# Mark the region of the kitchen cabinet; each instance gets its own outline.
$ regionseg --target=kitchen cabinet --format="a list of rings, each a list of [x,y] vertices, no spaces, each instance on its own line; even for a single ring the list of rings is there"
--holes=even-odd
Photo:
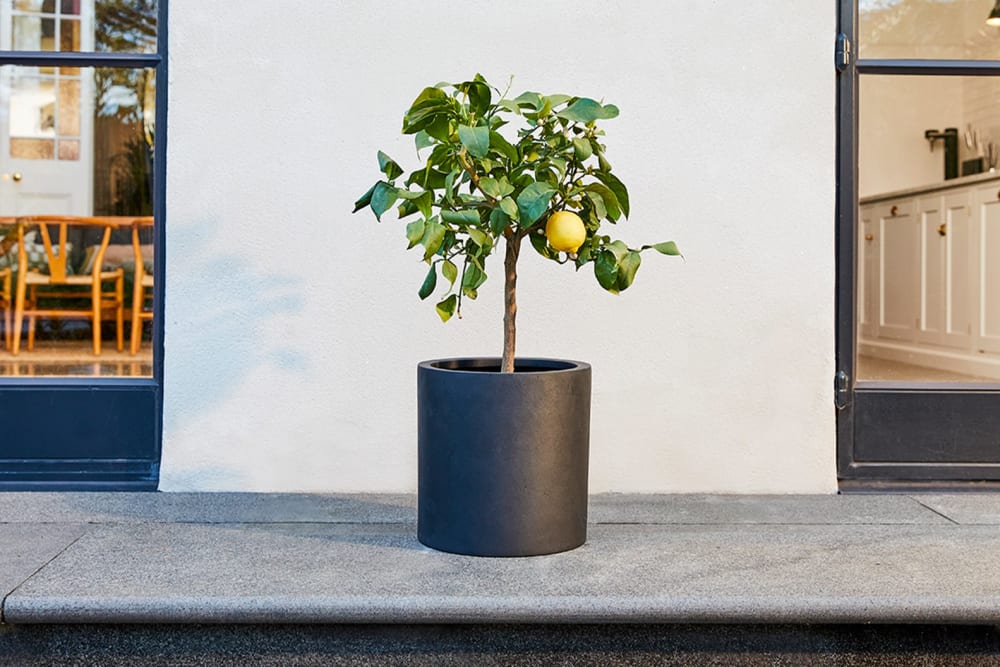
[[[1000,379],[1000,174],[988,174],[954,180],[945,184],[865,198],[861,201],[857,274],[858,331],[859,353],[936,368]]]

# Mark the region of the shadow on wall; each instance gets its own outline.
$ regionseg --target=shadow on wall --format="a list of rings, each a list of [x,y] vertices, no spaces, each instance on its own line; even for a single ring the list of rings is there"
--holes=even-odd
[[[301,281],[271,269],[273,265],[254,263],[252,258],[268,255],[266,249],[252,248],[241,256],[239,252],[218,253],[217,225],[210,221],[201,221],[196,225],[172,229],[170,237],[170,261],[167,272],[165,335],[166,393],[172,408],[164,415],[166,432],[176,432],[179,419],[190,420],[209,411],[230,397],[255,368],[268,365],[300,372],[308,368],[308,360],[299,349],[289,349],[282,336],[274,336],[275,323],[292,328],[291,318],[304,310]],[[247,240],[236,240],[228,246],[247,245]]]

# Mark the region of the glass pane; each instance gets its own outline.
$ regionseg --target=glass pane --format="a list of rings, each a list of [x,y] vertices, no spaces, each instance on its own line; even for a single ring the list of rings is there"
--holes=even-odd
[[[58,157],[61,160],[79,160],[80,144],[78,140],[59,140]]]
[[[30,76],[31,68],[22,68],[27,75],[13,77],[8,93],[9,97],[8,109],[9,115],[9,136],[18,138],[41,137],[50,137],[55,135],[55,80],[51,77]]]
[[[82,51],[152,53],[156,52],[157,16],[157,0],[43,0],[9,0],[13,9],[11,28],[12,34],[12,49],[19,51]]]
[[[62,136],[78,136],[80,132],[80,81],[74,78],[60,78],[59,83],[58,108],[58,134]]]
[[[110,276],[103,284],[110,300],[116,300],[120,273],[123,315],[122,350],[118,350],[118,328],[115,308],[105,309],[101,322],[101,354],[94,354],[91,317],[83,313],[39,314],[34,324],[34,339],[30,350],[31,328],[27,314],[22,324],[18,355],[0,346],[0,375],[100,376],[151,376],[151,290],[148,277],[143,288],[142,274],[153,271],[152,216],[153,147],[156,95],[154,71],[145,69],[79,68],[79,76],[41,75],[39,68],[0,66],[0,272],[13,267],[14,286],[19,269],[16,245],[4,241],[13,230],[8,218],[20,215],[100,216],[112,227],[109,246],[97,265],[103,228],[70,227],[65,253],[74,276],[90,276],[96,265]],[[27,298],[28,308],[89,310],[91,297],[87,287],[38,286],[35,299]],[[40,229],[26,239],[27,270],[50,276]],[[80,297],[45,297],[56,290],[79,292]],[[131,353],[133,312],[137,313],[135,355]],[[133,243],[132,220],[138,216],[143,219]],[[0,308],[15,303],[0,294]],[[48,226],[53,238],[58,239],[58,226]],[[0,316],[0,331],[6,321]]]
[[[10,157],[18,159],[22,159],[41,160],[52,159],[54,155],[54,140],[11,138],[10,149]]]
[[[95,50],[109,52],[156,53],[157,15],[157,0],[97,0],[96,13]]]
[[[80,38],[80,21],[72,19],[64,19],[60,21],[60,51],[78,51],[81,49]]]
[[[859,58],[973,59],[1000,59],[1000,28],[986,23],[995,5],[995,0],[858,0],[858,26]]]
[[[1000,382],[1000,79],[993,77],[917,77],[863,76],[859,83],[859,172],[861,201],[858,231],[858,379],[957,383]]]
[[[13,51],[55,51],[55,20],[50,18],[43,18],[35,16],[14,16],[12,24],[12,37]]]

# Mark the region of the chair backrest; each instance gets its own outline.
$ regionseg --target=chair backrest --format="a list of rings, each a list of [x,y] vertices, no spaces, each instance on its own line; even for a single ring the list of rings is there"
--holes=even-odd
[[[68,267],[69,251],[68,230],[72,227],[103,229],[102,240],[95,257],[90,274],[96,279],[101,271],[104,254],[110,241],[112,230],[118,227],[122,221],[116,218],[71,216],[27,216],[17,218],[18,248],[18,267],[28,267],[28,257],[25,239],[26,232],[31,228],[37,228],[45,252],[50,280],[54,283],[63,283],[70,274]],[[58,228],[57,237],[53,240],[49,228]]]
[[[142,244],[139,231],[143,228],[152,228],[154,220],[152,216],[132,218],[132,241],[134,253],[134,261],[137,268],[144,265],[144,260],[142,252]]]

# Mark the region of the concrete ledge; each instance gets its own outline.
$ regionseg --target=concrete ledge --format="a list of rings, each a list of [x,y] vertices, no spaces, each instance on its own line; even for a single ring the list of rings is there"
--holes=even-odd
[[[0,560],[4,623],[320,623],[935,623],[1000,624],[1000,496],[602,496],[593,497],[589,542],[575,552],[525,559],[483,559],[434,552],[414,538],[413,497],[237,494],[7,494],[0,497],[0,526],[27,551],[8,572]]]

